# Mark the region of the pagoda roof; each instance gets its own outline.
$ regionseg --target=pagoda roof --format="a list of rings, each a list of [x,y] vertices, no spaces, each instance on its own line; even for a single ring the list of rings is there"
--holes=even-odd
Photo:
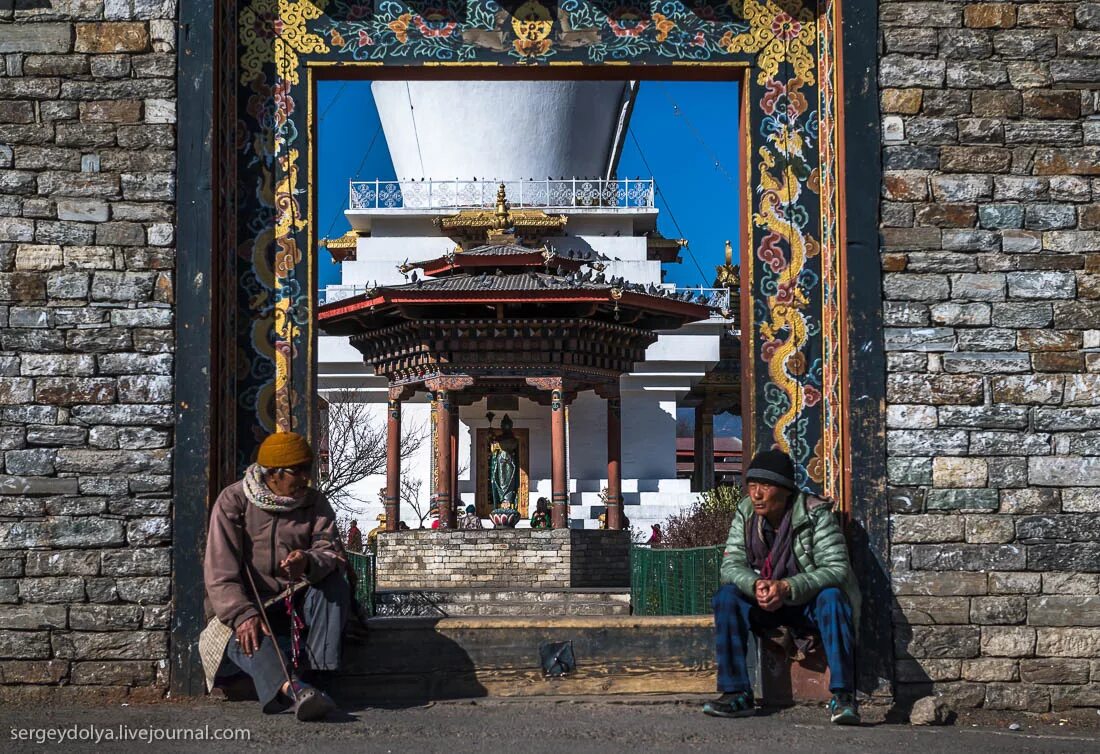
[[[451,275],[466,270],[481,272],[488,268],[518,271],[540,269],[560,269],[564,272],[577,272],[585,263],[599,270],[603,269],[595,252],[589,252],[562,254],[548,247],[532,248],[516,244],[504,243],[500,244],[489,244],[466,250],[456,249],[452,252],[433,259],[403,264],[400,269],[404,274],[416,268],[431,276]]]

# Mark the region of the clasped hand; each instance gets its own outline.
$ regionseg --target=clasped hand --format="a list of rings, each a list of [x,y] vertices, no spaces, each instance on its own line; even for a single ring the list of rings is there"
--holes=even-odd
[[[790,588],[786,581],[778,580],[758,579],[755,584],[755,597],[759,606],[766,611],[773,612],[782,607],[784,598],[790,595]]]

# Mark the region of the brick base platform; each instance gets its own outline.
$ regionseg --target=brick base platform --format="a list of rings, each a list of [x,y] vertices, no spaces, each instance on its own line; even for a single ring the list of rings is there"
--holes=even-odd
[[[630,539],[627,531],[564,529],[560,530],[491,529],[487,530],[417,530],[380,534],[378,538],[376,587],[380,589],[429,589],[463,587],[478,587],[563,589],[589,587],[627,587],[630,583],[629,561]]]

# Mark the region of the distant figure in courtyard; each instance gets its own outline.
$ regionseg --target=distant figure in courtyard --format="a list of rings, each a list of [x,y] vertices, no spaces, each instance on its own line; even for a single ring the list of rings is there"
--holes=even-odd
[[[406,522],[402,520],[403,521],[399,521],[399,531],[408,531],[410,528]]]
[[[860,595],[851,567],[844,535],[829,503],[797,490],[793,461],[783,452],[772,450],[757,453],[745,474],[749,494],[738,505],[730,529],[721,566],[721,585],[714,598],[719,698],[703,705],[705,714],[723,717],[747,717],[755,714],[753,693],[746,668],[748,631],[762,632],[788,626],[800,643],[820,633],[830,671],[830,716],[833,724],[857,725],[860,721],[855,695],[854,658],[854,627],[857,623]]]
[[[209,688],[224,656],[252,678],[264,713],[277,713],[293,708],[298,720],[318,720],[336,708],[329,696],[301,680],[300,672],[336,670],[340,664],[340,642],[350,602],[350,589],[344,573],[346,562],[331,506],[320,493],[309,487],[314,453],[305,439],[296,433],[274,433],[261,444],[256,463],[248,467],[242,480],[222,490],[211,511],[204,566],[207,617],[213,617],[199,641]]]
[[[651,527],[651,535],[647,543],[650,546],[657,546],[661,544],[662,538],[662,533],[659,524],[653,524]]]
[[[357,524],[357,520],[351,519],[346,539],[347,545],[347,550],[353,552],[361,552],[363,546],[362,533]]]
[[[550,501],[545,497],[540,497],[536,502],[536,507],[530,519],[530,525],[532,529],[551,529]]]
[[[481,518],[477,515],[475,505],[469,505],[465,508],[465,512],[459,522],[459,528],[464,529],[483,529],[484,527]]]

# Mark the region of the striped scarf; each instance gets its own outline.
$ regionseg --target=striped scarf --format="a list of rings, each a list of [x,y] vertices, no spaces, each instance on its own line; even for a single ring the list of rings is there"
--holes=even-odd
[[[262,510],[271,513],[284,513],[305,506],[308,500],[308,488],[296,497],[286,497],[277,495],[267,486],[262,469],[258,464],[252,464],[246,469],[243,479],[243,490],[249,502]]]

